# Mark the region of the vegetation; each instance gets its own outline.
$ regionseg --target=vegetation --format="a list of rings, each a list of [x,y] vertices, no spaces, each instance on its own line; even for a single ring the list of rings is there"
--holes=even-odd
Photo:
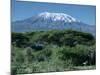
[[[84,33],[79,31],[73,30],[53,30],[49,31],[41,31],[35,32],[17,33],[13,33],[12,31],[12,45],[11,58],[12,56],[11,63],[11,69],[12,75],[19,74],[29,73],[46,72],[64,71],[70,70],[74,70],[91,69],[95,69],[95,49],[95,37],[88,33]]]

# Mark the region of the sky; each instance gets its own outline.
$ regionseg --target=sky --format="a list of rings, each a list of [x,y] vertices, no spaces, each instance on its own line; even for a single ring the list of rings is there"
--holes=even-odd
[[[75,18],[87,24],[91,25],[95,25],[96,23],[95,18],[96,20],[96,8],[95,6],[83,5],[64,4],[49,3],[32,2],[24,2],[12,0],[12,11],[11,9],[12,17],[12,21],[22,20],[33,16],[33,15],[38,14],[44,12],[59,13],[64,13],[70,15]]]

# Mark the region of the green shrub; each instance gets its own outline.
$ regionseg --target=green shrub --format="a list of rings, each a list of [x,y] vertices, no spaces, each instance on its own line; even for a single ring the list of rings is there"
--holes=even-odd
[[[11,71],[12,75],[19,74],[29,73],[46,72],[63,71],[68,70],[72,70],[77,66],[88,66],[95,65],[96,63],[96,58],[95,41],[95,37],[90,34],[91,33],[86,33],[78,31],[72,30],[52,30],[50,31],[41,31],[35,32],[17,33],[12,33],[12,39],[11,62]]]
[[[30,38],[23,33],[12,33],[12,38],[11,36],[12,40],[12,44],[18,47],[23,47],[27,46],[29,39]]]

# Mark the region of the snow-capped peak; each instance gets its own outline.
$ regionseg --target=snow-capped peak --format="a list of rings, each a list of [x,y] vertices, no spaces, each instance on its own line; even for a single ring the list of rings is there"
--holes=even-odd
[[[61,13],[55,13],[43,12],[44,13],[40,13],[38,16],[43,18],[44,19],[52,19],[54,21],[58,21],[71,22],[79,22],[79,20],[77,20],[71,16],[67,14]]]

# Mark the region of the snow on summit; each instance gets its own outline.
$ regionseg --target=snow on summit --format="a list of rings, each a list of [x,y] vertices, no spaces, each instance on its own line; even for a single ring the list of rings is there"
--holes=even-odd
[[[91,25],[86,24],[83,22],[82,22],[71,16],[63,13],[56,13],[42,12],[44,13],[40,13],[29,18],[26,18],[26,19],[14,22],[12,22],[12,31],[15,32],[24,32],[39,31],[45,31],[57,29],[59,30],[68,29],[81,30],[79,31],[91,33],[95,36],[95,27]]]
[[[54,21],[58,21],[71,22],[80,22],[71,16],[67,14],[61,13],[55,13],[43,12],[42,14],[41,12],[38,16],[43,18],[44,19],[50,19]]]

